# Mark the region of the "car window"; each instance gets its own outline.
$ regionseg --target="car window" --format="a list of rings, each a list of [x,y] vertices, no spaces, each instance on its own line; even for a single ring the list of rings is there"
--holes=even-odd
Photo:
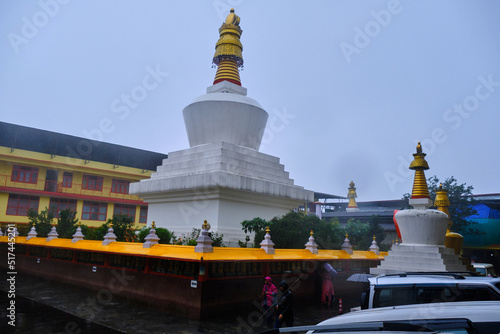
[[[441,333],[445,333],[468,334],[477,333],[473,324],[469,319],[457,318],[453,318],[449,319],[411,319],[404,321],[383,321],[385,330],[410,330],[410,327],[405,327],[405,324],[414,328],[411,330],[418,330],[422,331],[429,330],[435,331]]]
[[[375,288],[373,303],[374,308],[381,307],[403,305],[413,304],[417,303],[417,297],[416,291],[413,287],[410,286],[406,287],[389,287]]]
[[[486,275],[486,268],[474,268],[478,273],[484,276]]]
[[[493,290],[486,286],[461,285],[457,288],[459,289],[460,301],[474,301],[495,300],[499,300],[500,296]]]
[[[435,286],[431,286],[421,287],[417,288],[417,303],[421,304],[423,303],[450,302],[459,301],[460,297],[457,291],[454,287],[442,286],[437,285]]]
[[[500,300],[500,295],[488,286],[470,285],[466,284],[450,285],[437,284],[435,285],[426,285],[408,286],[387,286],[375,287],[373,301],[373,308],[392,306],[415,304],[446,302],[471,301]]]

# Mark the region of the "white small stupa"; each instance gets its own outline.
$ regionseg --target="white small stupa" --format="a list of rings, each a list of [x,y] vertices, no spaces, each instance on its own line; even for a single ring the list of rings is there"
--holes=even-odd
[[[260,248],[264,250],[267,254],[275,254],[274,244],[271,239],[270,230],[268,226],[265,231],[266,231],[266,233],[264,237],[264,239],[260,244],[261,247]]]
[[[207,94],[200,96],[184,108],[183,112],[190,148],[170,153],[150,179],[146,179],[130,185],[130,193],[138,195],[148,203],[148,217],[156,217],[157,226],[169,228],[179,234],[188,233],[205,219],[211,222],[213,232],[223,234],[229,245],[236,246],[238,240],[244,240],[245,235],[241,228],[240,222],[258,217],[269,219],[281,215],[302,204],[313,200],[313,192],[296,185],[277,158],[260,152],[259,150],[268,118],[268,114],[257,101],[247,96],[247,89],[241,86],[239,68],[243,66],[240,19],[232,10],[219,30],[220,38],[216,44],[213,63],[218,67],[213,85],[207,88]]]
[[[50,241],[58,238],[58,234],[56,228],[56,220],[54,220],[54,223],[52,227],[50,232],[49,232],[47,236],[46,241]]]
[[[444,246],[445,238],[449,220],[448,214],[428,208],[433,204],[430,198],[424,170],[430,169],[425,158],[426,154],[422,152],[420,141],[417,146],[417,152],[413,154],[414,158],[409,168],[415,171],[415,175],[411,198],[408,203],[415,208],[408,210],[402,210],[396,213],[395,220],[399,228],[401,236],[401,243],[395,243],[389,253],[378,267],[369,269],[371,274],[390,274],[404,272],[458,271],[466,271],[466,267],[452,249]]]

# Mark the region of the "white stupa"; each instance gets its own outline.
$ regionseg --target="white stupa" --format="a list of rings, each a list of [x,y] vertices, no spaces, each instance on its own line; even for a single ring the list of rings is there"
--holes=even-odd
[[[415,175],[411,198],[408,203],[415,208],[408,210],[402,210],[396,213],[395,217],[402,239],[400,244],[394,244],[388,254],[378,267],[370,269],[370,273],[375,275],[382,274],[391,274],[405,272],[435,272],[439,271],[456,272],[464,272],[468,270],[453,249],[444,246],[449,219],[447,214],[438,210],[428,209],[432,205],[424,172],[429,167],[419,142],[414,158],[409,168],[415,171]]]
[[[213,85],[207,88],[207,94],[199,97],[182,110],[190,146],[189,149],[169,153],[152,177],[130,185],[130,192],[138,195],[148,203],[148,220],[155,220],[158,227],[165,227],[179,235],[188,232],[205,220],[211,221],[212,231],[224,234],[224,240],[234,245],[240,240],[245,240],[240,222],[258,217],[268,219],[283,214],[307,201],[313,201],[313,192],[295,185],[277,157],[258,152],[269,115],[256,100],[248,97],[246,88],[241,86],[239,68],[243,65],[240,20],[233,9],[219,30],[220,38],[216,45],[213,63],[218,67]]]

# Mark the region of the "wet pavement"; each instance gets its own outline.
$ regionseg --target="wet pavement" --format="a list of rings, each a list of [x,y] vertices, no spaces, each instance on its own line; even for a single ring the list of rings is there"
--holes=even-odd
[[[188,319],[158,311],[109,294],[85,289],[19,273],[16,277],[16,328],[8,325],[7,311],[5,307],[0,308],[0,333],[157,333],[206,334],[218,333],[227,334],[233,333],[256,334],[267,329],[258,306],[232,314],[225,314],[206,320],[200,321]],[[338,314],[337,304],[329,306],[319,304],[313,305],[294,305],[295,326],[312,325]],[[9,305],[10,300],[7,296],[8,286],[5,275],[2,275],[0,282],[1,295],[0,300],[0,305]]]

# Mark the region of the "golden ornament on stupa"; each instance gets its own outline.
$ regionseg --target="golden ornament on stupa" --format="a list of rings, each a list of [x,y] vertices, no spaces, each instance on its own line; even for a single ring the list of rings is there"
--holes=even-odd
[[[241,86],[239,74],[239,70],[243,65],[242,51],[243,49],[240,39],[243,30],[239,27],[240,17],[234,14],[234,9],[231,9],[229,14],[219,30],[220,37],[216,44],[213,63],[218,67],[213,85],[223,81],[228,81]]]
[[[434,203],[434,206],[436,206],[437,210],[441,211],[445,213],[450,217],[449,211],[448,208],[450,206],[450,202],[448,197],[447,194],[447,190],[443,188],[441,183],[439,187],[436,191],[436,195]],[[451,227],[451,218],[448,224],[447,232],[449,232]]]
[[[348,208],[357,208],[357,204],[355,198],[357,197],[355,185],[353,181],[351,181],[349,185],[347,197],[349,198]]]
[[[422,152],[421,142],[418,142],[417,149],[416,147],[417,152],[413,154],[414,159],[411,163],[409,169],[415,170],[415,174],[412,192],[411,198],[430,198],[427,184],[424,171],[425,170],[429,169],[428,163],[425,159],[426,154]]]
[[[202,229],[207,230],[209,230],[211,226],[206,219],[205,221],[204,219],[204,223],[202,225]]]
[[[450,202],[448,196],[448,191],[442,187],[441,183],[439,187],[436,191],[436,196],[434,204],[438,210],[447,214],[449,218],[448,226],[444,244],[446,247],[454,249],[455,255],[460,255],[462,249],[463,243],[463,236],[457,233],[451,231],[451,227],[453,223],[450,216],[449,210]]]

